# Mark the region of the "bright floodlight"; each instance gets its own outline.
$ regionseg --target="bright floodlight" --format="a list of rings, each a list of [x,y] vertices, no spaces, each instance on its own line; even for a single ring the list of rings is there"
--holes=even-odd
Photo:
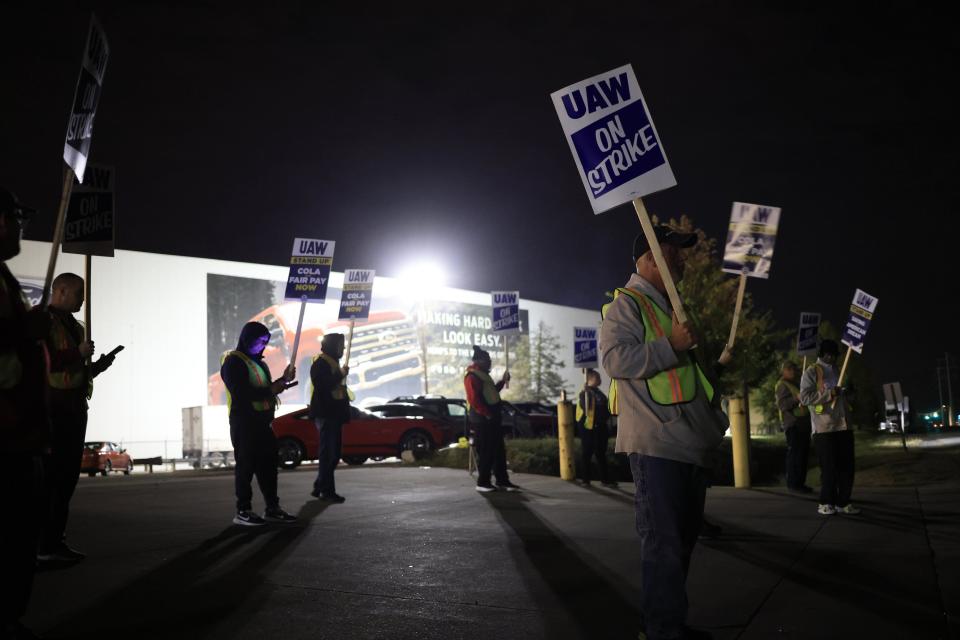
[[[409,266],[401,272],[400,279],[410,296],[420,299],[433,298],[444,285],[446,277],[442,268],[435,263],[427,262],[421,262]]]

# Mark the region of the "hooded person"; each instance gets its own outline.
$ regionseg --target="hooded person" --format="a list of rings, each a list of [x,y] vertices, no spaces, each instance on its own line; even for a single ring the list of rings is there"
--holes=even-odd
[[[342,445],[342,427],[350,418],[350,396],[345,382],[350,368],[339,364],[344,352],[344,335],[337,333],[327,333],[321,341],[321,352],[313,362],[310,372],[313,389],[310,405],[310,417],[314,419],[319,438],[318,461],[318,473],[311,495],[327,502],[343,503],[346,498],[336,493],[334,473],[341,457]]]
[[[277,397],[295,376],[295,366],[289,365],[280,378],[272,381],[269,369],[263,358],[263,352],[270,339],[269,329],[261,323],[249,322],[242,328],[236,349],[224,354],[220,373],[226,387],[231,439],[234,448],[237,509],[233,522],[240,525],[257,526],[270,522],[296,522],[296,517],[285,512],[280,506],[277,490],[277,442],[271,427],[278,401]],[[266,504],[264,516],[260,516],[252,510],[252,480],[255,475]]]
[[[477,439],[478,459],[478,477],[476,489],[479,492],[490,492],[498,488],[508,491],[520,491],[509,479],[506,464],[506,457],[503,433],[500,391],[510,379],[509,372],[505,372],[500,381],[495,384],[490,375],[492,364],[490,354],[474,344],[472,361],[466,370],[464,377],[464,385],[467,398],[468,412],[468,422]],[[490,483],[491,471],[496,479],[496,488]]]

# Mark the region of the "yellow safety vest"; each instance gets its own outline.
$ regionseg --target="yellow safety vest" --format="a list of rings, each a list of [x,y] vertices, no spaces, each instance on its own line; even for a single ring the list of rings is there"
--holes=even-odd
[[[713,401],[714,389],[699,365],[686,353],[676,354],[679,362],[678,367],[660,372],[646,380],[648,392],[653,401],[661,405],[673,405],[691,402],[696,396],[698,386],[702,386],[706,393],[708,401]],[[645,329],[645,342],[649,343],[672,334],[672,318],[647,296],[641,292],[628,288],[617,288],[614,293],[614,300],[621,294],[625,294],[634,300]],[[617,380],[612,380],[609,395],[609,408],[612,415],[618,415],[618,396],[616,386]],[[602,306],[601,316],[604,317],[611,302]]]
[[[271,385],[271,381],[262,368],[246,354],[240,351],[234,350],[225,353],[221,360],[221,365],[229,356],[236,356],[245,364],[248,371],[249,381],[250,385],[255,388],[269,388]],[[274,410],[279,402],[275,396],[269,398],[252,401],[252,406],[255,411],[260,411],[264,412]],[[232,397],[228,388],[226,394],[227,398],[228,412],[232,409]]]
[[[483,397],[486,403],[491,406],[501,403],[500,395],[492,378],[488,373],[478,368],[471,365],[466,371],[464,377],[464,384],[466,387],[466,378],[470,375],[474,375],[481,380],[483,387]],[[469,400],[469,394],[467,394],[467,407],[468,411],[472,410]]]
[[[778,392],[780,385],[786,386],[794,396],[799,396],[799,388],[792,383],[784,379],[780,379],[775,386],[775,393]],[[809,414],[809,410],[803,405],[799,405],[792,410],[792,414],[797,417],[807,416]],[[783,411],[778,409],[781,423],[783,422]]]
[[[335,400],[342,400],[346,398],[352,402],[355,398],[355,394],[345,385],[346,376],[343,376],[341,384],[334,387],[331,391],[331,397]],[[322,352],[314,357],[313,361],[322,360],[327,363],[332,373],[342,372],[339,362],[327,354]],[[310,396],[312,396],[313,391],[312,378],[310,384]]]
[[[87,376],[87,364],[83,361],[79,361],[69,365],[64,370],[55,372],[48,370],[48,383],[51,388],[68,390],[81,388],[88,383]],[[53,350],[60,351],[74,349],[78,347],[63,320],[57,312],[51,314],[50,342]]]
[[[22,381],[23,367],[15,347],[0,351],[0,389],[12,389]],[[0,318],[14,318],[14,308],[13,301],[10,296],[10,292],[4,278],[0,276]],[[29,308],[30,304],[22,290],[18,292],[25,308]]]
[[[825,389],[824,373],[822,367],[815,363],[814,367],[816,375],[818,393],[822,394]],[[825,408],[823,404],[814,405],[814,412],[818,415],[822,414]]]
[[[585,385],[584,390],[584,400],[587,405],[585,409],[578,401],[576,412],[576,421],[579,422],[583,419],[584,429],[591,430],[595,427],[596,407],[596,399],[591,391],[590,392]]]

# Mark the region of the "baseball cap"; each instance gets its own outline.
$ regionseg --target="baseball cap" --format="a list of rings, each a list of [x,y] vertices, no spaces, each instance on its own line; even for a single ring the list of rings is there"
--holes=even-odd
[[[22,217],[35,212],[35,209],[26,206],[19,202],[15,194],[3,187],[0,187],[0,213],[6,213],[10,212],[17,213]]]
[[[656,238],[661,245],[668,244],[681,248],[689,248],[695,245],[697,241],[697,237],[695,233],[686,233],[678,231],[666,225],[657,225],[654,227]],[[633,258],[635,262],[645,253],[650,249],[645,233],[640,233],[635,238],[633,244]]]

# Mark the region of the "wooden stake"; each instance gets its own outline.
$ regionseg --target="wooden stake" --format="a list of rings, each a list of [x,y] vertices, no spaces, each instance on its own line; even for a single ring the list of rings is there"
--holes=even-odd
[[[308,297],[305,295],[301,297],[301,306],[292,352],[290,363],[291,364],[295,365],[298,352],[302,328]]]
[[[683,324],[688,320],[670,271],[666,264],[661,248],[648,213],[641,198],[635,198],[633,202],[639,221],[647,240],[656,264],[666,289],[667,295],[679,322]]]
[[[852,349],[848,346],[845,356],[843,364],[839,375],[837,383],[837,387],[842,387],[845,375],[852,351]],[[831,409],[834,408],[839,397],[835,398],[831,405]]]
[[[85,257],[85,280],[84,278],[85,294],[84,300],[85,310],[84,314],[85,318],[87,341],[92,340],[92,315],[91,302],[92,298],[91,294],[92,290],[92,256],[88,254]]]
[[[509,334],[504,334],[505,362],[505,373],[509,374]],[[506,389],[509,389],[509,380],[507,380],[504,385]]]
[[[801,374],[806,371],[807,365],[807,356],[803,356],[803,362],[802,367]]]
[[[348,335],[347,339],[347,343],[345,353],[344,365],[349,367],[349,364],[353,338],[355,325],[355,319],[351,319],[349,325]]]
[[[740,273],[739,285],[732,322],[727,344],[727,349],[731,351],[735,343],[736,335],[741,313],[747,279],[747,275],[745,271]]]
[[[59,252],[64,232],[66,211],[68,207],[74,179],[74,173],[69,165],[65,165],[62,191],[51,247],[51,252],[48,264],[44,287],[39,305],[40,309],[46,309],[49,302],[49,297]]]

